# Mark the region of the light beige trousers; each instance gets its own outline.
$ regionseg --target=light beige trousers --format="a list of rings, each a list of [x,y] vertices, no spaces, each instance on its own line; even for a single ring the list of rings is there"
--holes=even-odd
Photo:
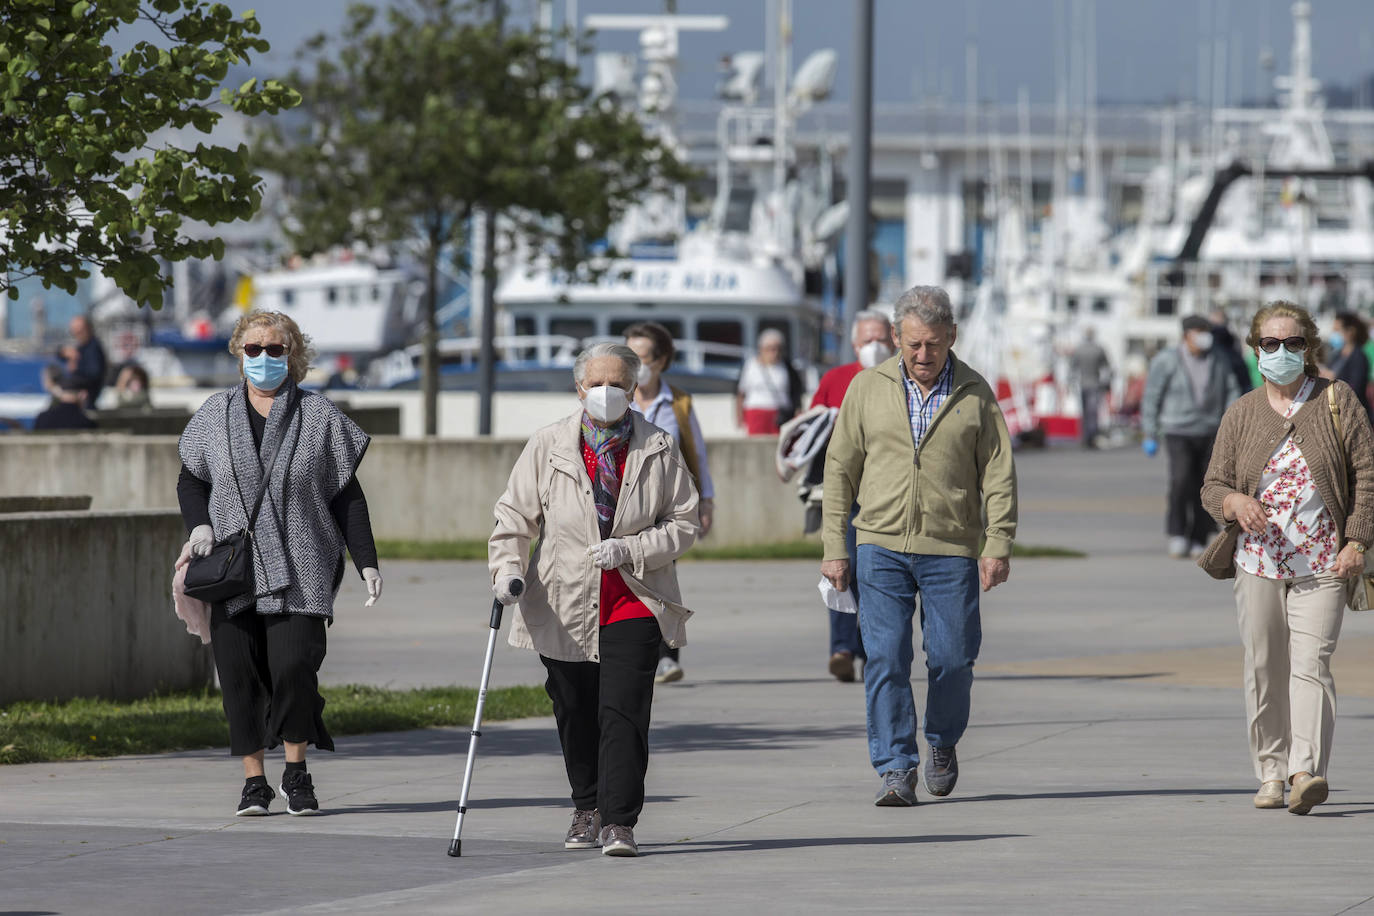
[[[1238,569],[1234,589],[1244,653],[1244,686],[1249,725],[1249,741],[1257,778],[1262,781],[1283,780],[1301,771],[1325,777],[1330,756],[1336,711],[1336,694],[1330,666],[1342,622],[1350,582],[1326,574],[1289,580],[1263,579]]]

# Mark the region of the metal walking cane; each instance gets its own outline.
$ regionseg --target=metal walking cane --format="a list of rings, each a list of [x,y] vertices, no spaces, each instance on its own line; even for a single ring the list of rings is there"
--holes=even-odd
[[[491,673],[497,634],[500,628],[504,606],[498,598],[493,603],[490,621],[490,632],[470,739],[454,834],[448,852],[451,857],[461,857],[461,832],[464,816],[466,812],[478,741],[481,735],[480,728]],[[517,579],[511,586],[512,597],[518,597],[523,590],[523,582]]]

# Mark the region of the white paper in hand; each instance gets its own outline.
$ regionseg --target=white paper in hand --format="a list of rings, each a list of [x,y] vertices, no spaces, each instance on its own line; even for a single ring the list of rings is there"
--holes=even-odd
[[[858,609],[852,593],[849,589],[842,591],[837,591],[829,580],[822,577],[818,585],[818,589],[827,608],[841,613],[856,614]]]

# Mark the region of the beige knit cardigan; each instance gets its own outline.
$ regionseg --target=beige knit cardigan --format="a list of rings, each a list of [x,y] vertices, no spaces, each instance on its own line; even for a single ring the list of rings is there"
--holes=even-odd
[[[1201,493],[1202,505],[1224,529],[1197,564],[1218,578],[1234,577],[1234,548],[1239,531],[1238,524],[1223,517],[1224,498],[1235,492],[1256,496],[1264,466],[1290,432],[1308,464],[1318,491],[1345,542],[1374,543],[1374,435],[1368,417],[1351,389],[1343,382],[1316,379],[1313,392],[1290,420],[1285,418],[1269,405],[1265,385],[1242,396],[1229,407],[1221,422]],[[1344,442],[1338,439],[1326,389],[1334,384]]]

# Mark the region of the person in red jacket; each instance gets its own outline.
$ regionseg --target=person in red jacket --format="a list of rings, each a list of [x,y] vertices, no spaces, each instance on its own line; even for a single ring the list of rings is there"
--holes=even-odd
[[[856,315],[851,334],[851,341],[857,361],[832,368],[821,378],[810,407],[821,406],[839,408],[851,382],[862,371],[877,365],[896,354],[892,344],[892,329],[889,317],[880,310],[866,309]],[[855,659],[865,658],[858,628],[857,615],[830,610],[830,673],[843,683],[855,681]],[[855,547],[856,539],[852,511],[847,533],[847,544],[852,569],[856,568]],[[858,585],[855,577],[851,577],[850,587],[857,606],[858,598]]]

